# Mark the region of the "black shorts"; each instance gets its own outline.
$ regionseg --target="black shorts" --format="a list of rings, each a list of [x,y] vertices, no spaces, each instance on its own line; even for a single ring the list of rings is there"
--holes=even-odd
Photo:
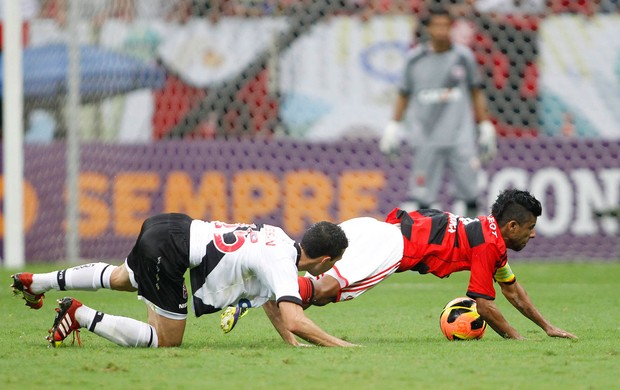
[[[127,257],[127,265],[133,273],[138,286],[138,295],[144,298],[163,310],[182,315],[187,315],[187,305],[188,297],[184,275],[189,266],[189,241],[192,218],[183,214],[161,214],[148,218],[144,222],[136,242],[131,252]]]

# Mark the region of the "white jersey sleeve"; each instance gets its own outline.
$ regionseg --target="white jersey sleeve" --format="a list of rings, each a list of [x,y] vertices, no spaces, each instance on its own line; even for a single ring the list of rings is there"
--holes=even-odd
[[[297,280],[298,272],[295,262],[291,261],[291,255],[290,251],[282,251],[281,248],[269,247],[264,252],[264,261],[253,268],[256,274],[257,279],[264,285],[269,287],[272,292],[271,298],[275,299],[278,303],[282,301],[289,301],[301,305],[302,301],[299,293],[299,289]],[[264,266],[266,262],[269,266]]]
[[[402,234],[397,226],[368,217],[350,219],[340,224],[349,240],[349,244],[342,257],[333,268],[321,275],[314,277],[308,273],[304,276],[318,279],[327,276],[333,277],[339,282],[341,289],[336,301],[350,300],[362,294],[396,271],[402,258],[404,245]]]

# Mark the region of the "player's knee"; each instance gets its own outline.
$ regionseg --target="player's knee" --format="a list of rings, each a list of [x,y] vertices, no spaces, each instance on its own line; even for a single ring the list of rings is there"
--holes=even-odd
[[[161,323],[156,329],[157,331],[158,347],[177,347],[181,346],[183,337],[184,329],[184,325],[185,321],[183,321],[183,330],[177,326],[161,326]]]
[[[158,334],[158,348],[178,347],[182,345],[182,340],[171,340],[164,338],[166,337],[160,337]]]
[[[186,319],[173,319],[164,317],[153,312],[149,313],[149,314],[149,323],[156,331],[158,342],[158,347],[176,347],[181,346],[186,324]]]
[[[123,291],[136,291],[136,288],[132,284],[129,275],[129,273],[125,265],[115,267],[110,276],[110,287],[112,290]]]

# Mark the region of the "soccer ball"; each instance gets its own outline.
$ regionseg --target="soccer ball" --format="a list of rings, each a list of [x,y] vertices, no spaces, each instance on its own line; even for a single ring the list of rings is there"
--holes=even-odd
[[[464,340],[479,339],[483,337],[487,326],[486,322],[480,317],[476,309],[476,301],[467,297],[459,297],[447,303],[443,309],[440,316],[440,328],[448,340]]]

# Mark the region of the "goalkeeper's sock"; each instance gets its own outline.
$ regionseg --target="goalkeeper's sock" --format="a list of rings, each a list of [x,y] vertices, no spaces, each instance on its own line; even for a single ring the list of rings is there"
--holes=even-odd
[[[157,348],[158,344],[158,339],[156,330],[149,324],[130,318],[102,313],[84,305],[76,309],[75,316],[78,323],[84,328],[118,345],[128,347],[138,347]]]
[[[102,288],[110,289],[110,278],[112,273],[116,266],[100,262],[86,264],[66,269],[43,274],[33,274],[33,281],[30,287],[33,292],[38,293],[42,293],[53,289],[62,291],[67,290],[82,290],[93,291]]]

